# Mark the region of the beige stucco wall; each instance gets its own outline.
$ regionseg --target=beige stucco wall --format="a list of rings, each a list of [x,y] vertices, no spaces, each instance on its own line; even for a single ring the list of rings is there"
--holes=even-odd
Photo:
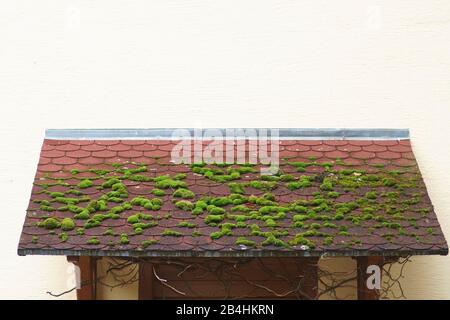
[[[450,2],[433,0],[279,1],[259,1],[178,0],[164,1],[18,0],[0,2],[0,159],[1,225],[0,298],[50,298],[45,291],[63,292],[69,286],[68,265],[63,257],[17,257],[16,247],[27,204],[44,128],[53,127],[316,127],[410,127],[413,146],[445,233],[450,237],[450,146]],[[450,257],[418,257],[409,266],[404,284],[408,298],[450,298]],[[73,293],[63,298],[75,298]]]

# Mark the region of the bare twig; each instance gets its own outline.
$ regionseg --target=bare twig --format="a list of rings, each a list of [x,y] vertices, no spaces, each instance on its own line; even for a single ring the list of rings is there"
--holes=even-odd
[[[197,279],[209,278],[217,280],[220,284],[215,293],[223,292],[223,299],[239,299],[252,297],[257,289],[263,290],[276,298],[317,299],[326,296],[336,299],[346,299],[356,296],[349,290],[356,290],[356,286],[351,284],[356,281],[356,268],[343,272],[334,271],[329,268],[318,263],[316,267],[320,289],[315,296],[308,295],[306,288],[306,280],[316,275],[305,273],[301,263],[295,272],[280,260],[276,269],[262,258],[228,259],[214,259],[202,260],[177,258],[163,259],[159,258],[124,260],[113,258],[108,258],[104,275],[98,277],[94,281],[112,290],[118,287],[123,287],[139,281],[139,265],[148,263],[152,265],[153,274],[158,282],[181,296],[203,297],[204,293],[197,293],[192,285]],[[394,298],[406,298],[400,280],[404,278],[404,267],[410,261],[409,257],[397,261],[383,264],[383,280],[382,287],[379,291],[381,299]],[[257,268],[271,279],[279,279],[285,287],[284,291],[273,288],[266,284],[247,277],[247,275],[239,270],[250,262],[257,260]],[[170,266],[176,270],[177,281],[183,281],[187,291],[183,291],[170,284],[168,280],[159,276],[157,272],[157,266]],[[230,294],[235,281],[248,283],[248,289],[239,296]],[[50,292],[46,293],[54,297],[59,297],[74,291],[76,287],[57,294]],[[330,257],[324,256],[320,260],[328,261]],[[393,266],[400,266],[399,270]]]
[[[163,279],[158,276],[154,267],[153,268],[153,273],[157,280],[161,282],[164,285],[171,289],[177,293],[182,295],[186,295],[187,294],[179,290],[168,284],[166,279]]]
[[[65,291],[58,294],[55,294],[50,291],[47,291],[46,293],[54,297],[60,297],[73,291],[77,289],[77,287],[76,286],[71,289]]]

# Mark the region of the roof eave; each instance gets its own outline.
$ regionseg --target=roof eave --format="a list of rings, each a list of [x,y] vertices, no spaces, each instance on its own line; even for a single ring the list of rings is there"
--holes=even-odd
[[[204,250],[168,251],[134,250],[113,250],[91,249],[76,250],[36,249],[18,249],[19,256],[34,255],[78,256],[113,257],[124,257],[131,258],[154,257],[170,258],[179,257],[237,257],[316,257],[320,257],[324,256],[331,257],[350,257],[373,256],[380,256],[401,257],[417,255],[448,255],[448,247],[443,248],[422,250],[400,250],[396,249],[378,250],[364,250],[350,249],[345,251],[339,250],[281,250],[266,250],[262,249],[256,250],[208,251]]]

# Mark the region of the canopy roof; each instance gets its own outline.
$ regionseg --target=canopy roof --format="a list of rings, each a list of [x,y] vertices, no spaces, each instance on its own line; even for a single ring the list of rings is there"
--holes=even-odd
[[[325,254],[332,256],[360,256],[381,255],[385,256],[447,254],[448,248],[414,156],[407,130],[343,130],[279,129],[279,171],[273,175],[265,175],[261,170],[269,165],[248,162],[254,153],[275,151],[274,145],[254,144],[255,137],[245,140],[239,134],[211,147],[212,139],[203,137],[199,144],[192,137],[189,159],[180,164],[174,163],[172,151],[180,147],[181,136],[172,140],[168,129],[129,129],[105,130],[49,130],[44,141],[18,249],[19,255],[162,256],[319,256]],[[221,146],[224,160],[227,154],[244,150],[248,163],[218,163]],[[215,163],[197,161],[198,155],[216,148]]]

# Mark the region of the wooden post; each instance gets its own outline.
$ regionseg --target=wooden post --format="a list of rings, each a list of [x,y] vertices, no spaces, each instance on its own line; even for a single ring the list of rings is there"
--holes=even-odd
[[[77,300],[96,300],[96,289],[97,267],[97,262],[96,258],[88,256],[68,256],[67,260],[72,263],[79,268],[79,273],[80,287],[77,291]]]
[[[149,300],[153,299],[153,279],[154,281],[153,265],[150,263],[144,261],[139,263],[139,282],[138,299],[141,300]]]
[[[306,295],[305,299],[313,300],[317,299],[318,291],[318,257],[311,257],[302,259],[303,273],[304,278],[302,284],[302,292]]]
[[[367,285],[367,279],[374,274],[371,272],[367,273],[369,266],[374,265],[380,268],[379,280],[381,284],[383,261],[384,263],[384,258],[380,256],[369,256],[367,257],[357,257],[357,294],[358,300],[379,300],[379,293],[377,289],[369,289]]]

